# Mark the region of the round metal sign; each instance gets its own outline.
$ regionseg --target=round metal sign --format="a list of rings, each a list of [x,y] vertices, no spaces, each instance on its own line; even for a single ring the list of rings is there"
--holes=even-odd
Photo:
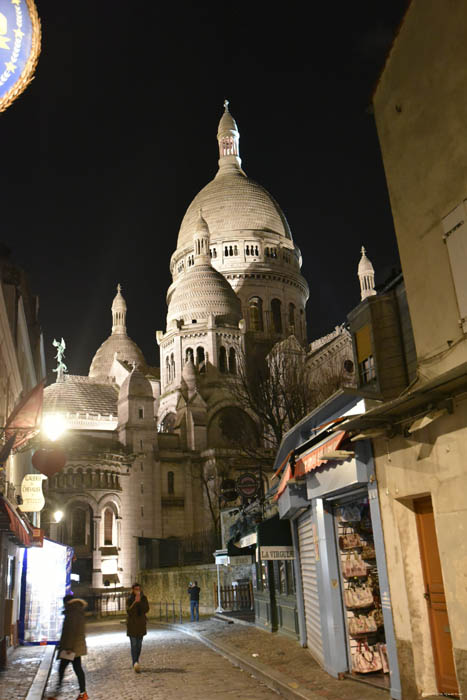
[[[254,497],[257,493],[258,489],[258,482],[257,478],[254,474],[250,473],[243,473],[237,480],[237,490],[243,497],[250,498]]]
[[[33,77],[40,51],[41,37],[40,22],[34,0],[0,0],[0,112],[5,110],[25,89]]]

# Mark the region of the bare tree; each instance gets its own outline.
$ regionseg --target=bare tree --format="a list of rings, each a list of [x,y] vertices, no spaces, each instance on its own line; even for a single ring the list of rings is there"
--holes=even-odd
[[[230,388],[233,404],[239,408],[225,411],[221,425],[222,431],[231,444],[260,463],[271,465],[271,456],[275,454],[285,434],[311,411],[345,384],[347,375],[339,358],[327,362],[319,371],[311,374],[307,365],[305,351],[293,337],[276,345],[268,355],[264,364],[253,367],[249,366],[244,356],[239,362],[237,376],[231,381]],[[261,438],[255,442],[252,438],[250,416],[255,417]]]

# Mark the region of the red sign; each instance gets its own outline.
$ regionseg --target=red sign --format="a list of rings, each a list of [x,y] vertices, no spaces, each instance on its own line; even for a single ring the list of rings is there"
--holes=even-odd
[[[237,489],[240,494],[241,495],[247,498],[251,498],[255,496],[258,490],[258,481],[255,475],[250,473],[243,473],[237,480]]]
[[[63,469],[66,463],[66,456],[63,451],[55,448],[56,449],[38,449],[34,454],[32,458],[32,464],[37,470],[48,477],[52,476],[56,473]]]

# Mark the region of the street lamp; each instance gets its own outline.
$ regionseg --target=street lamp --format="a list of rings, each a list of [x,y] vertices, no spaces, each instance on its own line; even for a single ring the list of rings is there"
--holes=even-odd
[[[61,437],[66,430],[67,424],[64,418],[61,414],[48,414],[44,416],[42,423],[42,431],[45,433],[46,437],[52,441],[56,441],[57,439]]]
[[[63,512],[64,511],[58,510],[53,513],[54,523],[56,524],[60,523],[63,517]]]

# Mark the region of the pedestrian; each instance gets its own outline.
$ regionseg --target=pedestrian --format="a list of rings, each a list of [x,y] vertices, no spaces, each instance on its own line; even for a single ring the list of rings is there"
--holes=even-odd
[[[190,607],[191,621],[193,622],[196,614],[196,621],[199,621],[199,601],[200,589],[198,586],[198,582],[194,581],[189,583],[188,592],[190,596]]]
[[[132,662],[135,672],[139,673],[141,669],[139,663],[139,659],[141,652],[143,637],[147,634],[146,615],[149,610],[149,604],[147,598],[143,593],[139,583],[132,584],[132,591],[127,600],[126,609],[127,607],[127,635],[130,639]]]
[[[79,694],[77,700],[88,700],[89,697],[86,691],[85,680],[85,676],[81,662],[81,657],[87,654],[85,634],[85,610],[87,606],[87,602],[68,593],[63,599],[64,605],[64,621],[60,641],[58,647],[58,657],[59,661],[58,680],[55,693],[49,700],[57,700],[61,687],[66,667],[71,662],[79,683]]]

